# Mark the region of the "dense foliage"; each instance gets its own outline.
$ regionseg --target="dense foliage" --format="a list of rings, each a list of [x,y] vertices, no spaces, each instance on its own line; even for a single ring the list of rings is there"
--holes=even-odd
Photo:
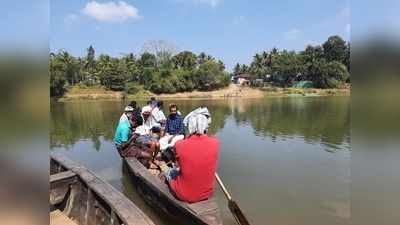
[[[350,76],[348,72],[350,68],[350,44],[346,42],[338,36],[332,36],[321,45],[314,46],[308,45],[304,51],[299,52],[283,50],[281,51],[275,48],[268,52],[264,51],[254,55],[253,60],[249,66],[237,64],[234,68],[233,75],[245,73],[251,75],[251,80],[260,79],[270,81],[275,85],[282,86],[291,86],[297,81],[312,81],[315,87],[320,88],[334,88],[349,80]]]
[[[213,90],[227,86],[230,81],[230,76],[225,70],[224,63],[205,53],[195,54],[189,51],[183,51],[175,54],[172,48],[160,42],[150,42],[143,54],[137,56],[131,53],[118,58],[102,54],[96,58],[95,49],[91,46],[87,49],[87,57],[74,57],[64,50],[50,54],[50,96],[62,96],[68,87],[78,84],[83,84],[87,86],[101,85],[111,90],[122,91],[133,94],[144,88],[155,93],[172,93],[197,90]],[[332,36],[321,45],[313,46],[309,45],[304,50],[299,52],[275,49],[255,54],[250,65],[235,64],[233,76],[245,73],[250,75],[250,81],[266,81],[274,85],[288,87],[299,81],[307,81],[312,82],[313,86],[319,88],[334,88],[350,80],[350,44],[338,36]]]
[[[72,56],[65,50],[50,54],[50,92],[51,96],[62,96],[69,86],[79,84],[83,84],[87,86],[101,85],[111,90],[120,91],[124,91],[130,94],[137,93],[142,87],[155,93],[171,93],[198,90],[213,90],[229,85],[230,79],[229,75],[225,70],[225,66],[222,62],[204,53],[197,55],[189,51],[184,51],[177,54],[173,54],[167,50],[160,48],[155,53],[145,52],[138,56],[130,54],[117,58],[102,54],[96,58],[94,49],[91,45],[87,50],[87,56],[82,58]]]

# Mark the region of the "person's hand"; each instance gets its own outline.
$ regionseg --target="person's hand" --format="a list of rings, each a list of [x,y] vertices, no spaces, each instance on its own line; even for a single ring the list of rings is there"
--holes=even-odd
[[[171,143],[173,139],[176,135],[174,135],[170,137],[168,141],[168,143]]]
[[[161,172],[158,176],[161,181],[165,183],[167,182],[167,180],[166,176],[162,173]]]

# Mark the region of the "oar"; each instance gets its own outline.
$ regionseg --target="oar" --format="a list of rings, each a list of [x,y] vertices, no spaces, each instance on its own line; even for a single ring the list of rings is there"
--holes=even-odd
[[[222,181],[217,173],[215,173],[215,177],[218,183],[225,195],[228,200],[228,207],[233,215],[235,219],[239,225],[250,225],[247,219],[244,215],[236,202],[234,201],[224,185]]]

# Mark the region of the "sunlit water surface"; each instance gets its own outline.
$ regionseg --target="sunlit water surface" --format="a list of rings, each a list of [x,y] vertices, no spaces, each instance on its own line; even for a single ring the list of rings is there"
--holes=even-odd
[[[254,225],[272,224],[277,225],[329,225],[350,224],[350,106],[348,97],[294,97],[292,98],[238,99],[222,100],[194,100],[176,101],[182,113],[186,114],[197,106],[207,106],[212,114],[212,124],[209,132],[219,138],[221,145],[218,172],[234,198]],[[52,151],[61,153],[86,166],[126,195],[154,220],[155,224],[177,224],[168,217],[147,206],[136,192],[123,167],[122,161],[113,146],[112,139],[115,128],[126,102],[114,101],[85,101],[83,102],[57,103],[52,102],[51,109],[50,147]],[[224,224],[236,224],[229,213],[223,194],[218,190],[216,194],[221,208]],[[168,106],[169,100],[163,105]]]

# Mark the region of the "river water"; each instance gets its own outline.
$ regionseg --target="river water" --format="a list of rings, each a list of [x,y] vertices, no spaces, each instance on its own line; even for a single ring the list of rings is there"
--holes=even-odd
[[[251,224],[258,225],[272,224],[277,225],[333,225],[350,224],[350,97],[277,97],[260,99],[198,100],[182,100],[176,102],[184,115],[199,106],[207,106],[212,114],[210,133],[218,138],[221,144],[218,172],[234,198],[250,220]],[[113,146],[112,139],[115,128],[126,102],[116,101],[84,101],[61,103],[51,102],[50,150],[56,152],[60,152],[86,166],[126,195],[154,220],[155,224],[177,224],[166,215],[161,214],[146,205],[136,192],[125,171],[121,160]],[[216,194],[222,213],[224,224],[228,225],[235,224],[227,208],[223,194],[218,190]],[[167,107],[170,101],[165,101]]]

